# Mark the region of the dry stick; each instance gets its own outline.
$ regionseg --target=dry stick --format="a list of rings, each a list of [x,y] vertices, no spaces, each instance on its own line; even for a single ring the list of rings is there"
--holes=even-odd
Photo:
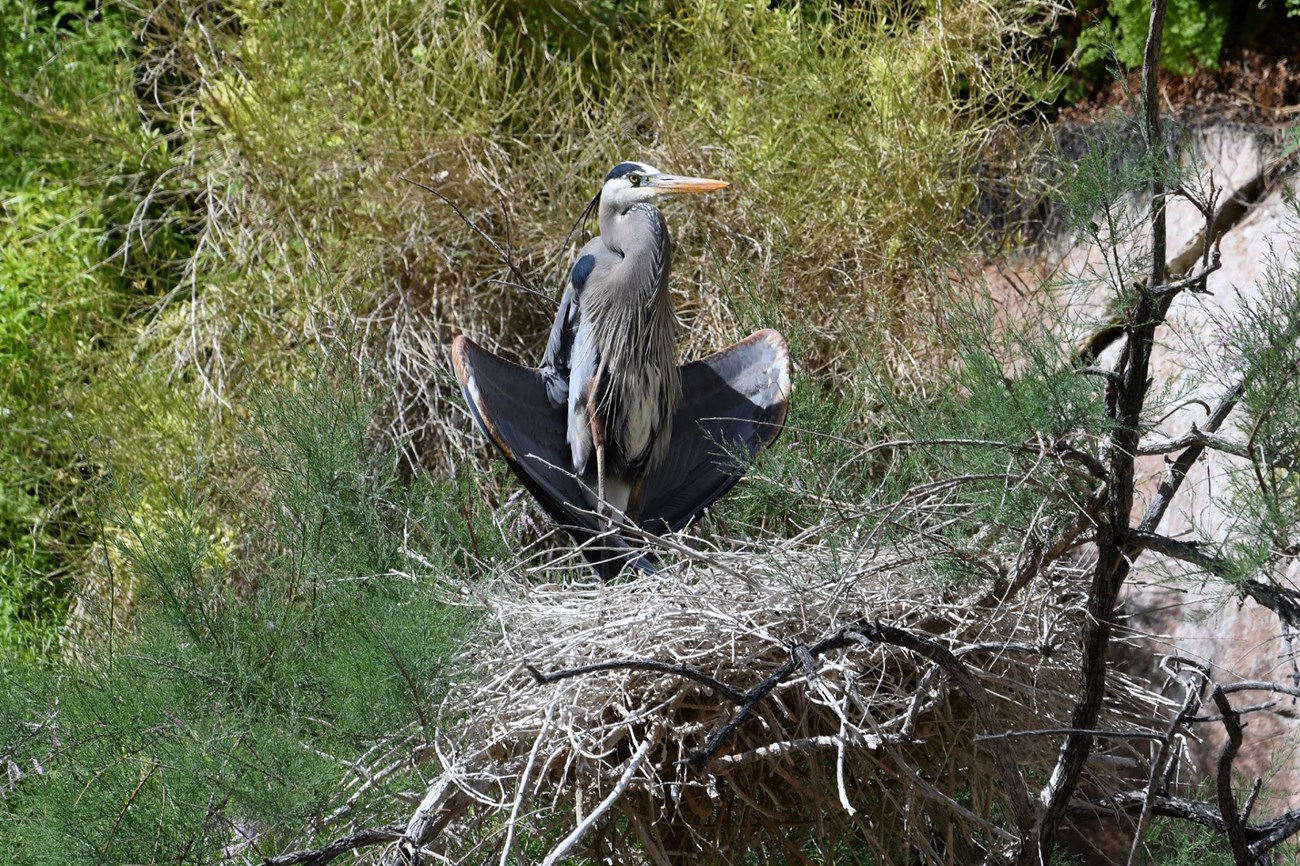
[[[417,180],[402,175],[398,177],[434,195],[450,207],[457,216],[473,231],[491,246],[518,281],[518,287],[553,304],[555,299],[537,289],[533,283],[514,262],[508,251],[475,223],[445,194]]]
[[[1192,564],[1212,574],[1222,577],[1227,576],[1228,566],[1227,561],[1203,551],[1200,542],[1176,539],[1139,529],[1130,532],[1130,543],[1134,554],[1149,550],[1173,559]]]
[[[1256,860],[1249,849],[1232,788],[1232,776],[1233,763],[1242,743],[1242,727],[1239,714],[1235,711],[1221,688],[1216,686],[1213,693],[1213,698],[1222,715],[1223,726],[1228,737],[1219,755],[1216,771],[1216,790],[1218,806],[1225,825],[1225,832],[1237,866],[1251,866]]]
[[[1294,809],[1253,829],[1258,838],[1252,845],[1252,849],[1259,853],[1263,853],[1285,841],[1300,831],[1300,809]]]
[[[1268,691],[1286,694],[1295,697],[1300,697],[1300,688],[1276,682],[1266,681],[1241,681],[1230,684],[1219,686],[1219,690],[1226,694],[1242,691]]]
[[[1216,806],[1211,804],[1179,797],[1159,795],[1155,798],[1153,809],[1156,814],[1192,822],[1220,834],[1224,833],[1224,824]],[[1130,791],[1101,797],[1084,799],[1080,802],[1089,807],[1101,807],[1105,810],[1101,815],[1128,814],[1140,810],[1146,800],[1146,791]],[[1071,806],[1069,813],[1076,821],[1086,816],[1094,821],[1098,818],[1097,808],[1086,808],[1082,805]]]
[[[1138,532],[1154,532],[1183,482],[1188,472],[1200,457],[1209,443],[1205,441],[1195,441],[1172,463],[1138,526]],[[1201,430],[1201,434],[1214,435],[1244,395],[1245,381],[1239,382],[1220,398]]]
[[[1281,683],[1265,681],[1243,681],[1225,685],[1216,685],[1213,694],[1221,713],[1208,717],[1193,717],[1185,700],[1183,711],[1171,722],[1170,733],[1180,723],[1223,722],[1230,738],[1220,753],[1216,783],[1217,802],[1212,804],[1170,796],[1149,786],[1145,791],[1132,791],[1084,801],[1117,813],[1147,813],[1191,821],[1228,838],[1238,863],[1253,864],[1270,850],[1300,831],[1300,809],[1296,809],[1258,825],[1249,825],[1249,814],[1260,786],[1258,779],[1245,806],[1237,813],[1231,788],[1232,765],[1241,743],[1241,714],[1250,710],[1235,710],[1227,701],[1227,694],[1243,691],[1268,691],[1300,697],[1300,688]],[[1134,842],[1135,852],[1146,822],[1140,819]],[[1163,753],[1153,766],[1152,779],[1164,758]],[[1208,669],[1194,665],[1203,678]],[[1071,814],[1079,814],[1079,807],[1071,807]],[[1232,841],[1235,834],[1240,844]],[[1199,695],[1199,690],[1190,694]]]
[[[478,799],[480,794],[473,783],[459,784],[455,772],[447,769],[429,789],[399,835],[401,843],[391,860],[394,865],[418,862],[420,846],[441,831],[467,803],[471,798]]]
[[[574,668],[565,669],[545,675],[530,663],[523,664],[538,685],[545,685],[590,673],[615,670],[643,670],[661,673],[674,674],[703,684],[737,705],[746,703],[748,693],[742,693],[715,678],[685,664],[673,664],[641,659],[628,659],[595,663]]]
[[[1130,866],[1135,863],[1152,816],[1153,805],[1164,777],[1164,769],[1168,761],[1175,733],[1179,727],[1189,715],[1194,714],[1198,708],[1206,681],[1206,672],[1202,669],[1196,668],[1198,683],[1194,689],[1189,683],[1184,683],[1185,693],[1182,708],[1170,721],[1155,759],[1151,765],[1146,794],[1134,833],[1127,863]]]
[[[1204,827],[1220,835],[1226,834],[1226,825],[1217,805],[1168,795],[1158,795],[1152,808],[1155,814],[1187,821]],[[1296,809],[1258,825],[1242,827],[1247,839],[1254,839],[1249,844],[1252,854],[1259,858],[1300,831],[1300,809]],[[1139,810],[1145,800],[1145,793],[1140,790],[1083,800],[1088,806],[1103,807],[1110,814],[1127,814]],[[1079,806],[1071,806],[1070,815],[1077,820],[1097,818],[1097,811]]]
[[[657,740],[652,733],[646,737],[645,741],[635,754],[615,787],[579,825],[546,856],[541,866],[553,866],[564,858],[581,839],[590,828],[606,813],[626,790],[632,778]]]
[[[899,646],[917,653],[940,665],[950,675],[972,704],[982,727],[989,733],[995,727],[995,721],[988,705],[987,693],[963,662],[948,649],[940,644],[904,629],[863,621],[844,631],[845,635],[856,639],[860,635],[874,641]],[[1011,803],[1012,811],[1022,838],[1029,831],[1033,821],[1033,814],[1023,779],[1018,772],[1016,760],[1007,743],[1001,740],[992,744],[995,765]]]
[[[1081,735],[1095,738],[1152,740],[1163,741],[1167,736],[1157,731],[1129,730],[1112,731],[1099,729],[1083,730],[1065,727],[1028,730],[1007,731],[994,734],[977,735],[972,740],[976,742],[981,742],[1031,737],[1069,735]]]
[[[500,866],[506,866],[512,845],[520,809],[525,796],[527,785],[541,745],[553,719],[557,705],[557,701],[552,701],[548,709],[547,715],[534,741],[525,766],[518,783],[516,794],[507,823],[507,831],[500,859]]]
[[[824,735],[777,742],[755,748],[745,752],[719,756],[714,759],[714,764],[737,765],[756,760],[766,759],[792,753],[807,752],[834,748],[839,749],[844,745],[861,746],[874,750],[884,744],[904,744],[912,740],[902,735],[881,735],[873,734],[865,736],[856,735],[846,736],[842,733],[832,736]]]
[[[1243,458],[1250,458],[1245,442],[1214,434],[1203,430],[1193,423],[1188,431],[1179,436],[1141,446],[1137,452],[1139,456],[1166,454],[1182,450],[1194,445],[1201,445],[1211,449]]]

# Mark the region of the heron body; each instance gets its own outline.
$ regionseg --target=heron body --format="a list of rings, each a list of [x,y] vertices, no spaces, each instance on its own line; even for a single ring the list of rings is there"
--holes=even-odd
[[[581,477],[590,477],[594,457],[594,484],[589,484],[588,505],[635,518],[640,479],[661,460],[670,440],[672,417],[680,395],[680,377],[676,361],[677,322],[669,289],[673,244],[663,213],[652,203],[665,196],[723,188],[724,182],[667,175],[644,163],[624,162],[609,171],[596,204],[600,233],[582,248],[573,267],[540,369],[548,376],[548,394],[567,409],[567,435],[573,469]]]
[[[629,521],[655,532],[680,529],[691,522],[738,480],[737,453],[750,458],[773,441],[783,425],[789,391],[789,359],[783,339],[774,331],[762,331],[708,358],[679,367],[676,358],[677,321],[668,287],[674,247],[664,216],[655,203],[668,197],[725,188],[724,181],[668,175],[644,163],[622,162],[609,172],[588,210],[597,214],[600,232],[582,247],[571,269],[540,367],[534,370],[507,363],[460,336],[453,346],[453,361],[473,415],[541,505],[580,542],[584,554],[604,579],[612,576],[628,561],[645,570],[651,567],[638,542],[621,536],[619,528]]]

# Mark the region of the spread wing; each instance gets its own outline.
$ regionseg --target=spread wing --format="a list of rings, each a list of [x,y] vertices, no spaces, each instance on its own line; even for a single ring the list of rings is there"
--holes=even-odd
[[[641,490],[640,525],[654,533],[682,529],[699,518],[706,508],[726,493],[740,479],[752,458],[773,442],[783,428],[791,389],[789,353],[783,338],[774,330],[763,330],[726,349],[681,367],[682,395],[672,422],[672,441],[664,459],[649,471]]]
[[[682,395],[673,419],[671,447],[641,483],[640,525],[658,534],[687,527],[741,478],[749,461],[777,438],[784,423],[790,391],[789,354],[782,336],[765,329],[722,351],[681,367]],[[649,556],[620,535],[602,531],[597,518],[587,513],[581,484],[568,469],[572,461],[566,437],[567,410],[549,399],[546,372],[512,364],[460,335],[451,347],[455,371],[474,418],[545,511],[575,539],[589,563],[605,581],[615,576],[629,562],[642,571],[653,571]]]
[[[510,467],[547,513],[576,540],[589,564],[606,580],[616,576],[627,561],[644,571],[654,570],[646,555],[615,534],[602,531],[595,517],[581,511],[587,508],[578,480],[566,469],[572,462],[566,438],[566,410],[550,402],[544,372],[511,363],[482,348],[461,335],[453,342],[452,355],[455,371],[475,421],[502,454]]]

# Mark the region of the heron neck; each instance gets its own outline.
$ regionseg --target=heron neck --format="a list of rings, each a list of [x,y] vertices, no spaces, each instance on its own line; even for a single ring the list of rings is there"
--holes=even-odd
[[[602,238],[608,248],[625,257],[647,254],[660,255],[669,248],[670,241],[665,220],[660,210],[651,203],[639,202],[623,209],[614,203],[602,202],[599,215],[599,222]]]

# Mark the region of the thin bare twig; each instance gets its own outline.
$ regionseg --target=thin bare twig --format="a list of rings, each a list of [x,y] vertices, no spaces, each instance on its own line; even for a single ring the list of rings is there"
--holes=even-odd
[[[1133,837],[1127,862],[1130,866],[1137,862],[1137,858],[1152,816],[1155,802],[1158,796],[1165,793],[1164,786],[1168,768],[1173,763],[1170,759],[1176,732],[1188,716],[1194,714],[1199,708],[1208,678],[1208,670],[1198,665],[1192,667],[1195,684],[1183,681],[1184,697],[1179,712],[1170,719],[1156,756],[1151,764],[1145,796]],[[1174,659],[1165,658],[1161,665],[1169,672],[1167,665],[1173,663]],[[1171,676],[1177,675],[1170,670]]]
[[[542,862],[542,866],[551,866],[562,861],[589,830],[613,805],[622,795],[629,785],[637,770],[657,741],[653,736],[647,736],[632,758],[624,772],[613,789],[572,832],[551,851]]]
[[[1179,436],[1150,443],[1140,446],[1137,453],[1142,456],[1165,454],[1179,451],[1194,445],[1201,445],[1214,450],[1240,457],[1249,458],[1246,443],[1205,431],[1192,424],[1188,431]]]
[[[973,738],[975,742],[1045,736],[1070,735],[1082,735],[1098,738],[1163,740],[1165,735],[1157,731],[1126,730],[1112,731],[1095,729],[1086,730],[1064,727],[1058,727],[978,735]]]
[[[554,304],[556,299],[538,289],[531,280],[517,265],[510,254],[490,235],[467,216],[452,199],[436,189],[415,179],[402,175],[399,178],[432,194],[449,206],[460,219],[495,251],[514,276],[519,287],[527,292]]]
[[[1155,531],[1190,469],[1201,456],[1207,446],[1200,441],[1189,446],[1170,466],[1156,493],[1138,525],[1139,531],[1150,532]],[[1216,433],[1243,396],[1245,384],[1241,381],[1222,396],[1201,429],[1202,435]]]

